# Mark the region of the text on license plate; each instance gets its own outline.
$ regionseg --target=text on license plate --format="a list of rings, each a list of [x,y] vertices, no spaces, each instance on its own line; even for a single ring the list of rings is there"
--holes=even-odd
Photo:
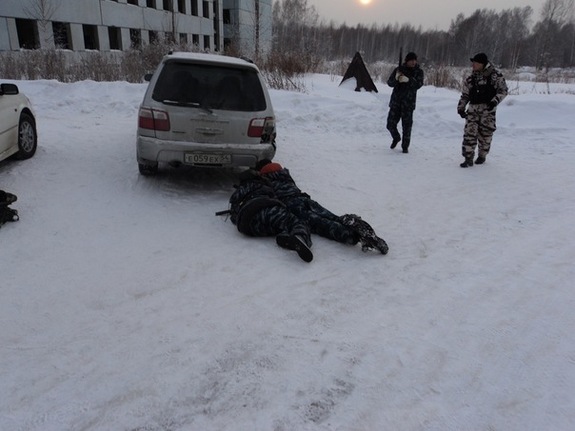
[[[212,154],[194,153],[185,154],[185,162],[191,164],[231,164],[231,155]]]

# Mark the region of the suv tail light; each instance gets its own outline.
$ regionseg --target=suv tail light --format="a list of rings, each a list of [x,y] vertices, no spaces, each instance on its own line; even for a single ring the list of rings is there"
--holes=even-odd
[[[274,142],[276,134],[275,129],[275,121],[273,117],[267,117],[265,118],[256,118],[251,120],[249,125],[248,132],[248,137],[261,137],[261,143]]]
[[[139,113],[139,127],[146,129],[161,131],[170,131],[170,122],[168,113],[165,111],[148,108],[140,108]]]

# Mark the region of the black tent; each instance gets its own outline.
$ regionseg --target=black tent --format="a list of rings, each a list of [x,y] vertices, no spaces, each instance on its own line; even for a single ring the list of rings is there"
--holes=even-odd
[[[345,81],[353,77],[356,79],[356,86],[355,91],[360,91],[361,88],[363,88],[367,91],[373,91],[377,93],[378,91],[367,69],[359,52],[356,52],[340,84],[340,85]]]

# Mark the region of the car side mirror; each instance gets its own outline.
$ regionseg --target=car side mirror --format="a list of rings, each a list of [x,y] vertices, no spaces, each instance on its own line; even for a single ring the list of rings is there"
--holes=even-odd
[[[16,84],[4,83],[4,84],[0,84],[0,95],[15,95],[19,94],[19,90]]]

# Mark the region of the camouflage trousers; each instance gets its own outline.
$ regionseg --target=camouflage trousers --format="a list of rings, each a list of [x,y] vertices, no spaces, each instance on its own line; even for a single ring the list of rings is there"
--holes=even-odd
[[[334,214],[309,197],[302,196],[300,197],[294,197],[289,199],[285,202],[289,210],[299,218],[308,224],[312,233],[317,234],[321,236],[341,243],[350,244],[356,244],[359,239],[358,234],[349,227],[341,223],[340,217]]]
[[[466,158],[473,158],[475,153],[476,146],[478,146],[478,155],[484,157],[489,153],[493,135],[496,129],[496,117],[495,110],[488,111],[486,104],[478,104],[474,105],[469,105],[467,111],[467,117],[464,130],[464,134],[462,146],[462,155]]]
[[[400,107],[402,106],[393,106],[388,113],[386,128],[389,130],[393,140],[396,141],[402,140],[402,147],[407,148],[410,142],[411,134],[413,123],[413,110]],[[403,139],[399,132],[397,126],[400,120],[401,120],[402,125]]]

